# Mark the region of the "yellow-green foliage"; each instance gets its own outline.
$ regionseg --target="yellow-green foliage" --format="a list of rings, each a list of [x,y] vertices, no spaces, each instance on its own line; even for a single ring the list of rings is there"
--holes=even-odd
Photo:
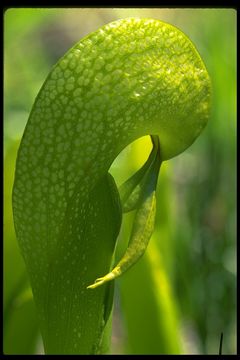
[[[119,197],[115,183],[108,173],[108,169],[118,154],[132,141],[144,135],[151,134],[159,137],[161,160],[166,160],[180,153],[193,143],[206,124],[209,112],[210,82],[208,74],[200,57],[191,42],[181,31],[170,25],[157,20],[129,18],[108,24],[83,39],[62,58],[52,70],[38,95],[29,118],[18,153],[13,194],[13,206],[15,227],[22,254],[30,275],[34,298],[37,306],[46,353],[101,353],[102,335],[111,313],[111,302],[112,284],[91,292],[86,288],[96,277],[109,271],[121,220],[121,211]]]

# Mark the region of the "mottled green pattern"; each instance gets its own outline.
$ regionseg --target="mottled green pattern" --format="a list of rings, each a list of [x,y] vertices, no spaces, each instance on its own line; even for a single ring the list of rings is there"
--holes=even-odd
[[[124,147],[139,137],[148,134],[159,135],[162,161],[179,154],[192,143],[204,127],[208,118],[210,85],[206,69],[192,44],[183,33],[174,27],[157,20],[132,18],[113,22],[84,38],[59,61],[50,73],[36,100],[27,124],[18,154],[13,195],[13,208],[16,233],[30,275],[34,295],[39,311],[46,351],[52,353],[94,352],[93,340],[97,332],[101,332],[99,310],[104,308],[104,297],[107,289],[99,290],[99,294],[83,295],[87,285],[103,272],[108,272],[120,221],[114,182],[111,192],[104,176],[115,158]],[[90,339],[83,335],[85,326],[89,326]],[[101,209],[104,195],[108,194],[105,209]],[[97,199],[89,200],[93,190]],[[102,185],[97,189],[99,180]],[[76,321],[77,313],[81,318]],[[105,230],[102,222],[105,218]],[[90,318],[93,310],[95,315]]]

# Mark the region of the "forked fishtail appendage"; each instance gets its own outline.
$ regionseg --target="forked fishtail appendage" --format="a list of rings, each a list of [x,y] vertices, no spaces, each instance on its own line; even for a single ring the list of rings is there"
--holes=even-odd
[[[115,266],[113,270],[103,277],[97,278],[93,284],[86,287],[89,289],[94,289],[99,286],[120,276],[139,260],[142,255],[144,254],[154,229],[156,210],[156,189],[158,176],[161,163],[159,148],[159,143],[157,137],[152,137],[153,149],[150,156],[155,152],[155,156],[150,163],[149,161],[149,166],[144,175],[140,180],[140,185],[138,206],[128,246],[124,255],[117,265]],[[131,192],[128,196],[131,197]]]

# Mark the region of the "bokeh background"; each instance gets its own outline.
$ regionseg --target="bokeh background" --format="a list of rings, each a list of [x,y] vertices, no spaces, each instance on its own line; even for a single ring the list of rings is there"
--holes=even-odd
[[[17,148],[35,98],[50,69],[65,52],[84,36],[110,21],[131,16],[155,18],[168,22],[180,28],[194,43],[206,65],[212,80],[213,96],[211,118],[203,133],[191,147],[182,154],[162,165],[158,186],[156,229],[146,253],[137,265],[116,282],[111,354],[218,354],[220,335],[223,331],[223,354],[236,354],[236,115],[236,11],[232,9],[162,9],[147,8],[123,9],[111,8],[37,9],[12,9],[6,10],[4,17],[4,353],[9,354],[26,354],[43,353],[43,349],[27,275],[17,244],[12,221],[11,194]],[[124,150],[114,162],[110,170],[119,185],[138,168],[147,157],[151,147],[149,137],[137,141]],[[132,214],[125,216],[120,234],[116,258],[121,256],[129,234]]]

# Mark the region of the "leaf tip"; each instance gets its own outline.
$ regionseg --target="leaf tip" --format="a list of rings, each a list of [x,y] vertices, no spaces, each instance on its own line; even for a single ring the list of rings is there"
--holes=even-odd
[[[87,285],[87,289],[95,289],[95,288],[100,286],[104,284],[109,281],[113,280],[116,276],[113,272],[111,272],[109,273],[103,277],[97,278],[94,283],[88,286]]]

